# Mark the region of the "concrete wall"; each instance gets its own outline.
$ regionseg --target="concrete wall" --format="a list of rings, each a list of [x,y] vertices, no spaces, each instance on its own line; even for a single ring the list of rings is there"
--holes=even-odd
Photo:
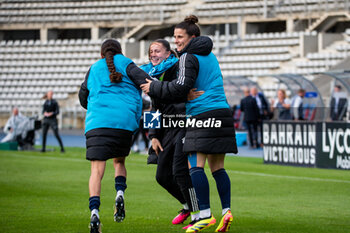
[[[311,53],[318,52],[318,40],[317,36],[311,35],[300,35],[300,56],[305,58],[306,54]]]
[[[342,62],[341,62],[331,68],[333,70],[349,70],[350,64],[350,57],[345,58]]]
[[[6,125],[8,118],[9,120],[10,114],[10,113],[8,114],[1,114],[0,117],[0,129],[1,129]]]
[[[140,42],[136,42],[136,41],[134,42],[122,42],[122,47],[124,47],[123,50],[125,52],[123,52],[126,57],[133,58],[138,58],[140,54]],[[123,45],[124,43],[125,43],[125,45]]]
[[[318,40],[318,51],[320,51],[324,49],[331,44],[336,41],[344,40],[344,38],[343,34],[327,33],[319,33]]]

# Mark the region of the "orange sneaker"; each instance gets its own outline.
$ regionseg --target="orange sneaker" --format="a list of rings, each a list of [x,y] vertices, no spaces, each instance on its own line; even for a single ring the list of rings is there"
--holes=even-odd
[[[208,228],[216,223],[216,219],[212,216],[209,218],[203,219],[199,219],[196,223],[188,228],[187,227],[186,233],[195,233],[203,230]]]
[[[218,226],[215,231],[216,232],[227,232],[230,228],[231,224],[233,220],[233,217],[231,211],[232,210],[228,210],[223,216]]]

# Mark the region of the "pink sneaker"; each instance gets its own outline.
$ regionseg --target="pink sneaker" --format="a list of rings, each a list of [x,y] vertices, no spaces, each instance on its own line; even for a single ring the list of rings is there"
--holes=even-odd
[[[186,226],[181,229],[186,229],[194,225],[198,220],[194,220],[192,221]]]
[[[190,215],[190,211],[188,210],[182,209],[178,212],[180,213],[172,220],[172,224],[180,224],[184,222]]]

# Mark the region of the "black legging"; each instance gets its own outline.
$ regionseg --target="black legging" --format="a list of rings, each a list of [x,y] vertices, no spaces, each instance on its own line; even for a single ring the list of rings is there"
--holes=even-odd
[[[182,204],[187,203],[191,211],[198,211],[198,207],[197,200],[189,173],[187,155],[182,152],[183,146],[182,140],[185,135],[185,130],[181,129],[173,129],[163,134],[165,135],[161,143],[163,147],[163,151],[160,152],[158,158],[158,162],[156,174],[156,178],[157,182]]]
[[[61,148],[61,151],[64,151],[64,147],[61,139],[58,132],[58,126],[57,119],[55,118],[52,119],[48,118],[44,118],[43,123],[43,134],[42,147],[42,151],[45,151],[46,147],[46,141],[47,133],[50,126],[53,131],[55,136],[58,141]]]

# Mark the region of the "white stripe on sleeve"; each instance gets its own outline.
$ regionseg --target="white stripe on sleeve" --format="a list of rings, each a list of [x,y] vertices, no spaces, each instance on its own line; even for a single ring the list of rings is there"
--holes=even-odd
[[[184,85],[185,75],[185,64],[187,53],[185,54],[180,57],[179,66],[179,75],[178,79],[177,84],[182,85]]]

